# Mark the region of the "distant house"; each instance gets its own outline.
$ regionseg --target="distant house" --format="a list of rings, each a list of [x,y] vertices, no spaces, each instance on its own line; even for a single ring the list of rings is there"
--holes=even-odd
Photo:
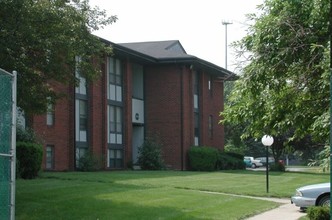
[[[138,155],[138,149],[142,144],[145,138],[150,135],[158,135],[163,145],[163,155],[165,163],[170,169],[181,170],[189,170],[188,151],[192,146],[210,146],[219,149],[224,149],[224,127],[218,123],[220,119],[219,112],[223,111],[223,93],[224,81],[231,77],[233,73],[216,65],[186,53],[178,40],[166,41],[116,44],[103,39],[106,44],[112,45],[114,52],[114,56],[105,58],[105,62],[101,64],[102,74],[99,79],[92,84],[87,85],[85,79],[76,73],[80,83],[78,87],[62,85],[57,85],[54,89],[68,94],[68,98],[59,100],[55,106],[51,106],[46,115],[33,117],[33,128],[44,139],[44,150],[43,169],[60,171],[65,170],[75,170],[78,165],[78,159],[90,150],[96,156],[104,159],[104,169],[124,169],[129,164],[136,164]]]

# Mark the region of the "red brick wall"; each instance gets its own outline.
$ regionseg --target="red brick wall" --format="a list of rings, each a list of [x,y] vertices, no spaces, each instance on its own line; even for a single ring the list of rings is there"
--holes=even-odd
[[[107,101],[106,103],[107,97],[107,87],[106,83],[107,79],[106,70],[106,59],[105,63],[100,66],[103,72],[102,76],[91,85],[89,87],[88,93],[88,97],[89,107],[88,105],[89,112],[89,116],[88,121],[89,129],[88,133],[89,137],[88,139],[89,143],[88,145],[92,151],[94,155],[98,158],[103,160],[104,167],[106,167],[106,158],[102,155],[106,155],[107,137]]]
[[[42,169],[45,169],[46,145],[54,145],[54,153],[55,165],[54,169],[60,171],[65,170],[69,170],[73,168],[71,162],[73,154],[69,152],[73,150],[73,139],[71,136],[75,133],[71,126],[73,125],[71,116],[73,112],[72,113],[71,107],[73,106],[72,99],[68,96],[59,100],[55,106],[55,118],[54,125],[50,126],[46,126],[46,114],[42,115],[35,116],[33,119],[33,124],[32,126],[34,130],[42,140],[44,151],[43,161],[42,165]],[[53,86],[55,90],[62,92],[66,94],[72,94],[73,91],[66,86],[54,83]]]
[[[132,66],[130,62],[130,61],[124,63],[123,68],[123,77],[124,81],[123,96],[123,112],[124,116],[123,120],[124,126],[124,137],[123,141],[124,153],[124,167],[126,168],[128,163],[133,160],[132,159]]]
[[[156,67],[150,67],[145,69],[145,115],[146,135],[158,135],[163,145],[163,151],[165,163],[171,168],[176,169],[181,169],[181,148],[180,150],[181,142],[181,114],[180,97],[181,87],[180,83],[181,77],[181,68],[172,66],[160,66]]]
[[[166,163],[170,168],[177,169],[188,169],[189,166],[188,153],[189,148],[194,145],[194,121],[193,98],[193,76],[194,72],[187,66],[182,66],[172,65],[174,66],[153,67],[147,68],[145,74],[146,128],[146,134],[152,133],[159,133],[162,142],[164,146],[164,158]],[[211,146],[219,149],[223,149],[224,143],[224,135],[223,126],[219,125],[219,112],[223,110],[223,83],[219,82],[215,78],[211,81],[212,87],[212,96],[208,88],[209,74],[201,72],[199,82],[200,95],[199,100],[200,112],[200,142],[202,146]],[[213,118],[213,134],[212,138],[209,137],[208,122],[210,114]]]
[[[183,135],[183,170],[187,170],[189,168],[189,164],[188,151],[190,147],[194,145],[194,113],[193,108],[194,104],[193,93],[193,75],[191,70],[190,67],[184,66],[182,68],[182,98],[183,102],[182,103],[183,108],[182,106],[183,111],[182,115]]]
[[[224,143],[224,133],[223,126],[219,124],[220,118],[219,114],[223,109],[223,83],[216,78],[210,77],[210,74],[204,73],[201,76],[200,105],[201,127],[201,145],[214,147],[219,149],[223,149]],[[208,126],[209,122],[209,116],[211,115],[213,119],[212,131],[213,133],[212,138],[209,137],[209,130]],[[208,88],[208,83],[211,79],[211,92]]]

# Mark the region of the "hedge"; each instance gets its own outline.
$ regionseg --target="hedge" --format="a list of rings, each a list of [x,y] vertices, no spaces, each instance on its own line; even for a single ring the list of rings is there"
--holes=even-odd
[[[245,164],[243,160],[243,154],[242,156],[238,154],[226,152],[219,152],[218,159],[217,168],[220,170],[234,170],[245,169]]]
[[[25,179],[31,179],[36,178],[41,167],[43,152],[42,145],[34,143],[26,142],[17,142],[16,147],[17,169],[17,176],[22,178]]]
[[[204,147],[198,147],[196,146],[189,149],[189,156],[190,166],[192,170],[201,171],[225,170],[245,169],[245,164],[243,160],[244,156],[240,154],[229,152],[221,152],[215,148],[203,146]]]
[[[307,217],[311,220],[330,220],[330,207],[312,206],[313,207],[309,207],[307,211]]]
[[[218,150],[214,148],[208,147],[191,147],[189,151],[189,157],[191,169],[197,171],[212,171],[216,169],[216,166],[218,158]]]

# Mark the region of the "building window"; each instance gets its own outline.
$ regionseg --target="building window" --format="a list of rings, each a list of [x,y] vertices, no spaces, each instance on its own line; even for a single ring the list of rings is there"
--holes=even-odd
[[[108,139],[108,143],[113,144],[122,144],[122,121],[122,108],[118,106],[114,106],[110,105],[108,106],[109,124],[108,128],[109,134]]]
[[[194,144],[195,146],[199,146],[199,136],[200,138],[199,131],[199,115],[196,111],[194,114]]]
[[[212,88],[213,83],[212,85],[213,79],[211,75],[210,76],[210,77],[208,81],[208,88],[211,98],[213,95],[213,86]]]
[[[200,142],[200,130],[199,125],[200,127],[199,114],[200,116],[199,111],[199,72],[195,71],[193,77],[195,78],[193,79],[194,89],[193,93],[194,99],[194,144],[195,146],[199,146]]]
[[[85,156],[85,155],[87,152],[87,148],[80,147],[76,147],[76,152],[75,156],[76,162],[75,160],[76,166],[76,168],[80,168],[80,159]]]
[[[87,140],[87,125],[88,121],[87,108],[87,102],[88,101],[84,100],[77,99],[76,102],[76,141],[86,142]]]
[[[123,150],[119,149],[109,149],[108,152],[108,167],[111,168],[122,168],[123,166]]]
[[[76,56],[76,63],[75,76],[78,82],[78,83],[75,89],[75,93],[77,94],[86,95],[87,93],[87,85],[86,78],[84,77],[80,74],[79,65],[81,61],[81,58],[78,56]]]
[[[214,138],[213,137],[213,116],[211,115],[209,116],[208,125],[208,134],[210,139]]]
[[[199,107],[199,76],[198,72],[195,72],[194,75],[194,109],[196,109],[196,111]]]
[[[79,94],[86,95],[87,93],[86,79],[79,74],[78,72],[76,75],[76,77],[79,82],[76,88],[75,89],[76,94]]]
[[[107,137],[108,141],[107,166],[110,168],[122,168],[123,166],[123,129],[123,100],[122,96],[123,80],[121,64],[120,60],[110,57],[108,59],[107,90],[107,94],[108,104],[107,108],[108,120],[108,135]]]
[[[52,145],[47,145],[46,148],[46,168],[47,170],[51,170],[54,169],[54,146]]]
[[[87,106],[86,101],[82,100],[79,100],[79,130],[82,131],[86,131],[87,129]]]
[[[80,70],[81,57],[77,56],[76,59],[76,64],[75,75],[78,83],[76,84],[75,93],[75,134],[76,138],[75,149],[75,162],[76,168],[80,168],[79,165],[80,158],[84,156],[89,149],[88,144],[88,90],[87,81],[85,77],[81,75]]]
[[[54,125],[55,115],[55,110],[54,105],[53,103],[49,103],[47,107],[46,123],[49,127],[50,126]]]
[[[87,83],[86,78],[81,75],[79,66],[81,62],[81,57],[77,56],[76,57],[76,63],[75,76],[78,81],[78,85],[77,83],[75,90],[76,96],[76,100],[75,109],[76,107],[75,115],[76,139],[77,142],[85,142],[87,141],[88,119],[88,108]]]
[[[109,58],[108,67],[108,99],[113,101],[122,102],[122,79],[121,64],[120,60],[112,58]]]

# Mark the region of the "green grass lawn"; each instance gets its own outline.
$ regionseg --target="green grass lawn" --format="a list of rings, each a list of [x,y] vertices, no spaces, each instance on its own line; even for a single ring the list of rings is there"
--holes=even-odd
[[[298,186],[329,181],[329,175],[312,173],[280,173],[270,172],[270,193],[266,194],[265,172],[240,171],[224,172],[188,172],[166,171],[114,171],[112,172],[95,172],[91,173],[81,172],[49,173],[42,173],[39,179],[31,180],[18,180],[16,184],[16,219],[95,219],[122,219],[194,219],[242,219],[278,206],[276,203],[253,199],[236,197],[229,195],[205,193],[205,191],[258,196],[284,197],[289,198]]]

